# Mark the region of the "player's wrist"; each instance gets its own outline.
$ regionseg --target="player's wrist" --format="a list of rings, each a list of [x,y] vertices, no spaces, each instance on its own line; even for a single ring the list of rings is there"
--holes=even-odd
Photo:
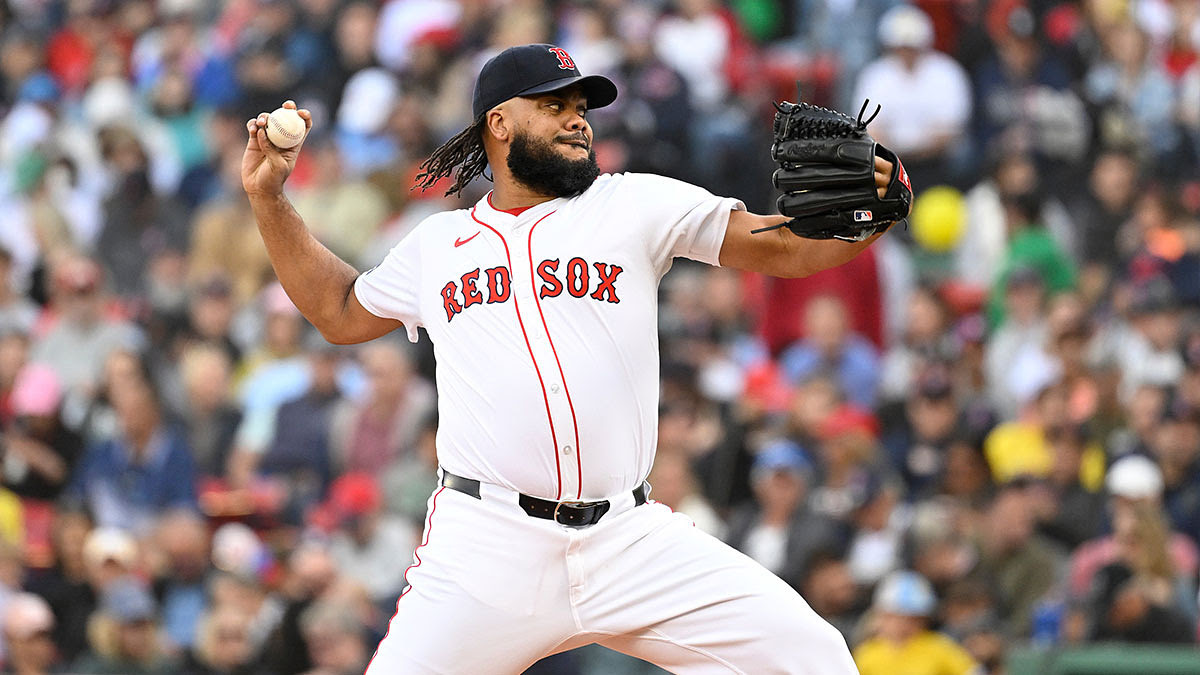
[[[251,190],[247,188],[246,193],[252,204],[253,205],[269,205],[272,203],[287,203],[287,199],[283,192],[282,185],[277,188],[264,188]]]
[[[294,211],[294,209],[282,190],[276,191],[267,189],[263,190],[247,191],[251,209],[257,220],[273,221],[285,217],[287,213]]]

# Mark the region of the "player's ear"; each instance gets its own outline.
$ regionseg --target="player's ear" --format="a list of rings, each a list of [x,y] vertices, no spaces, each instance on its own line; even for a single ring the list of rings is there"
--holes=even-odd
[[[485,116],[485,132],[498,141],[507,141],[511,133],[511,121],[502,105],[487,112]]]

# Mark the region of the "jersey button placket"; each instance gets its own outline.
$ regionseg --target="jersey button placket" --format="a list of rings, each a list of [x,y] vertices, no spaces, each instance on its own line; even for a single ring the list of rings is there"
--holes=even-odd
[[[558,369],[532,288],[528,281],[533,275],[528,258],[528,250],[513,256],[511,273],[514,280],[524,280],[525,283],[514,284],[513,299],[522,315],[528,318],[525,324],[532,356],[539,370],[545,379],[544,384],[554,428],[559,431],[559,446],[554,450],[564,457],[570,456],[574,449],[566,450],[566,435],[574,436],[573,420],[562,392],[561,381],[553,381]],[[577,490],[576,468],[573,463],[567,462],[562,465],[560,472],[563,497],[573,497]],[[517,237],[524,228],[515,228],[518,232]]]
[[[543,373],[554,373],[545,383],[555,427],[558,431],[558,454],[561,459],[562,499],[574,499],[580,492],[580,473],[576,424],[561,370],[559,359],[562,353],[555,354],[553,313],[557,309],[562,309],[563,299],[537,298],[539,279],[536,270],[539,260],[562,256],[540,255],[533,249],[535,240],[540,246],[551,246],[556,233],[544,226],[527,231],[526,242],[530,247],[519,265],[523,288],[518,287],[517,298],[524,312],[526,307],[537,318],[531,331],[533,337],[533,351],[537,355],[539,366],[544,364]]]

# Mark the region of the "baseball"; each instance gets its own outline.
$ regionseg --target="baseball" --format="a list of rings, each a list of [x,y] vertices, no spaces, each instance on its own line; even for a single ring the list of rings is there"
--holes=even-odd
[[[301,142],[305,134],[305,122],[295,109],[280,107],[269,115],[266,131],[268,139],[277,147],[283,149],[292,148]]]

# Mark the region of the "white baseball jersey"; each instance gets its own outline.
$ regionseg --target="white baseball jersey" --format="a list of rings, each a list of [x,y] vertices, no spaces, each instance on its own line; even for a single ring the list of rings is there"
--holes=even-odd
[[[605,174],[580,196],[550,200],[515,215],[492,207],[489,195],[469,209],[439,213],[426,219],[392,249],[380,265],[357,278],[354,291],[361,305],[378,316],[402,320],[414,341],[418,325],[425,327],[435,347],[439,401],[438,459],[446,471],[547,499],[600,499],[634,489],[649,473],[656,446],[659,392],[657,300],[659,282],[677,255],[716,265],[731,210],[745,208],[742,203],[672,179],[646,174]]]

